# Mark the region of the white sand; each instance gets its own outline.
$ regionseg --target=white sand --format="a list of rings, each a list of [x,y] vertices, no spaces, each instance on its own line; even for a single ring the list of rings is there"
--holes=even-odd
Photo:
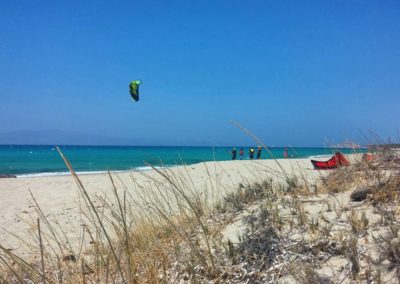
[[[22,249],[20,242],[9,233],[17,235],[25,241],[31,242],[33,234],[37,234],[35,226],[37,216],[29,190],[32,192],[44,213],[51,220],[57,220],[72,242],[79,240],[79,235],[82,231],[81,226],[82,222],[78,194],[78,188],[72,176],[51,176],[47,177],[31,177],[12,179],[0,179],[0,244],[20,253]],[[260,181],[272,177],[275,181],[282,180],[283,176],[281,167],[290,176],[296,175],[300,178],[312,182],[322,173],[312,169],[310,159],[280,159],[281,168],[274,160],[208,162],[184,167],[175,167],[168,170],[173,174],[189,176],[196,190],[202,191],[206,188],[214,187],[222,194],[236,188],[239,183],[246,183],[254,181]],[[140,186],[147,187],[155,183],[153,179],[163,182],[161,176],[154,171],[146,171],[144,175],[138,172],[128,172],[118,173],[118,177],[115,177],[118,188],[122,187],[122,181],[132,194],[141,190]],[[82,175],[81,178],[85,187],[90,194],[112,195],[112,186],[108,174],[97,174],[93,175]]]

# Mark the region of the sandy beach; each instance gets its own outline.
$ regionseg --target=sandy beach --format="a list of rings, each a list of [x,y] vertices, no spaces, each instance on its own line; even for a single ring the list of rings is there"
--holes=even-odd
[[[132,234],[133,246],[137,245],[138,256],[134,258],[137,267],[146,271],[154,265],[159,269],[159,262],[153,263],[152,255],[140,257],[148,251],[157,254],[171,253],[162,263],[168,267],[165,273],[157,275],[156,279],[185,279],[186,266],[181,264],[192,260],[189,253],[198,252],[207,257],[206,242],[214,243],[213,255],[225,271],[218,277],[228,277],[236,284],[252,278],[257,270],[259,260],[263,261],[266,251],[276,259],[268,264],[268,269],[260,271],[259,279],[274,279],[275,283],[316,283],[326,279],[342,283],[353,283],[351,279],[380,279],[389,283],[396,283],[396,270],[391,269],[393,260],[389,253],[388,261],[382,261],[386,251],[397,245],[398,235],[391,236],[389,228],[395,223],[390,217],[394,209],[389,206],[381,209],[366,201],[360,202],[352,198],[353,191],[359,188],[373,187],[375,183],[367,168],[360,171],[360,154],[345,155],[352,166],[332,171],[320,171],[313,169],[311,159],[245,160],[211,162],[142,171],[133,171],[80,175],[78,182],[73,175],[11,178],[0,179],[0,192],[2,196],[0,203],[0,244],[6,249],[28,261],[35,268],[40,262],[40,256],[37,220],[40,215],[46,265],[61,257],[63,264],[52,264],[52,271],[68,271],[68,281],[74,281],[83,274],[93,281],[97,275],[93,270],[96,266],[93,252],[102,251],[97,247],[98,243],[119,245],[124,239],[119,221],[125,214],[118,215],[118,205],[114,193],[118,195],[131,221],[124,220]],[[247,261],[231,261],[224,258],[230,252],[223,249],[230,243],[240,257],[249,257]],[[196,212],[196,208],[189,208],[196,198],[201,198],[201,220],[194,221],[187,213]],[[75,271],[76,259],[87,262],[91,272]],[[80,187],[79,182],[85,188],[95,210],[90,209]],[[102,234],[99,223],[103,223],[112,241],[108,243]],[[180,246],[176,247],[162,241],[178,241]],[[312,268],[307,262],[319,260],[319,265]],[[160,223],[162,231],[158,231],[157,218],[163,219]],[[276,276],[274,271],[284,269],[285,273]],[[100,219],[91,221],[96,210]],[[168,235],[172,232],[185,234],[186,229],[189,235]],[[197,267],[202,268],[202,260],[196,260]],[[153,276],[139,275],[145,279],[154,279]],[[330,157],[318,156],[319,161]],[[141,216],[151,217],[143,222]],[[121,253],[128,253],[123,245]],[[190,200],[184,201],[186,192]],[[179,198],[174,200],[174,194],[179,194]],[[46,222],[52,225],[53,233]],[[185,190],[184,194],[178,193],[181,189]],[[90,231],[96,233],[89,238]],[[111,256],[106,250],[104,255]]]
[[[34,177],[0,179],[0,243],[16,252],[27,253],[21,247],[21,241],[11,235],[15,235],[30,243],[37,233],[36,228],[37,208],[34,203],[31,192],[44,214],[48,219],[59,223],[71,242],[78,241],[81,232],[82,214],[80,207],[79,191],[73,176],[60,176]],[[240,182],[244,184],[273,178],[277,183],[284,178],[283,169],[289,177],[295,175],[310,182],[316,179],[321,173],[312,169],[310,159],[284,159],[279,160],[254,160],[211,162],[168,168],[169,175],[185,176],[191,180],[191,185],[198,191],[213,189],[215,201],[226,193],[236,189]],[[115,179],[116,186],[120,189],[124,187],[134,195],[139,194],[143,188],[148,188],[157,183],[164,183],[162,176],[153,170],[141,172],[133,171],[132,172],[112,173]],[[112,196],[112,185],[108,174],[87,174],[80,177],[88,193],[93,196]]]
[[[398,283],[391,263],[395,261],[390,253],[398,244],[398,230],[391,233],[397,222],[392,216],[397,209],[388,203],[383,207],[375,206],[366,199],[355,200],[352,193],[358,189],[371,188],[368,194],[372,194],[375,182],[374,172],[362,166],[360,154],[346,155],[351,166],[331,171],[320,171],[313,169],[311,159],[245,160],[211,162],[142,171],[131,171],[111,173],[81,175],[78,184],[73,175],[0,179],[0,192],[2,196],[0,203],[0,245],[22,258],[36,268],[40,262],[37,219],[40,214],[42,238],[46,265],[53,267],[48,271],[65,271],[68,281],[75,281],[84,275],[93,282],[100,273],[96,274],[96,253],[101,252],[107,257],[111,257],[110,251],[96,247],[102,243],[106,248],[115,245],[112,251],[128,254],[124,242],[121,219],[126,218],[123,222],[129,226],[130,237],[135,253],[135,267],[144,271],[154,268],[162,274],[152,275],[135,275],[140,279],[166,279],[171,282],[180,279],[187,279],[185,263],[191,263],[193,254],[201,253],[200,258],[194,262],[199,270],[205,265],[218,265],[222,271],[215,276],[198,275],[213,284],[214,278],[226,277],[234,283],[243,283],[257,274],[256,279],[268,279],[276,283],[324,283],[329,280],[335,283],[353,283],[352,279],[379,279],[386,283]],[[267,254],[274,258],[265,270],[258,271],[259,261],[264,262]],[[83,198],[79,183],[84,187],[92,202],[95,210],[88,208],[87,199]],[[229,246],[234,246],[235,254],[247,260],[228,260]],[[197,206],[190,207],[201,198],[201,219],[193,219]],[[114,192],[118,195],[127,215],[118,215],[118,204]],[[90,272],[73,270],[80,267],[79,261],[87,263]],[[209,257],[219,262],[214,264],[203,264],[202,257]],[[112,241],[107,242],[99,223],[104,225]],[[54,242],[47,221],[51,224],[58,242]],[[167,257],[155,263],[152,254]],[[96,210],[100,219],[91,221]],[[62,264],[56,264],[53,260],[62,258]],[[318,261],[318,265],[310,266],[311,261]],[[318,156],[318,160],[325,160],[329,157]],[[391,180],[388,175],[387,185],[391,187]],[[211,250],[206,250],[208,245],[214,246]],[[151,219],[141,219],[145,215]]]

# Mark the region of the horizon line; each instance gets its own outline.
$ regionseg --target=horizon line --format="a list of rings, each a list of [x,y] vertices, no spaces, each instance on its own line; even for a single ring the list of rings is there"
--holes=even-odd
[[[82,146],[89,147],[200,147],[223,148],[230,148],[237,147],[235,148],[244,147],[258,147],[257,142],[253,145],[217,145],[219,146],[211,145],[141,145],[119,144],[21,144],[19,143],[15,144],[5,143],[7,144],[0,143],[0,146],[41,146],[52,147],[61,146],[59,147],[67,146],[72,147],[76,146],[78,147]],[[372,145],[376,145],[377,144],[360,145],[357,147],[347,147],[338,145],[332,145],[331,147],[321,146],[295,146],[291,145],[279,146],[267,146],[267,148],[324,148],[329,149],[340,148],[344,149],[365,148]]]

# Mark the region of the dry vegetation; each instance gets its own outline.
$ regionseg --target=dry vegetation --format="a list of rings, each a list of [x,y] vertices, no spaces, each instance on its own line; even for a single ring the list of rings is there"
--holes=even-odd
[[[37,258],[24,260],[0,245],[0,282],[9,283],[177,283],[181,282],[202,283],[341,283],[359,282],[372,283],[400,282],[400,227],[399,218],[400,162],[390,153],[378,152],[374,161],[354,163],[349,167],[321,174],[321,180],[316,184],[310,184],[304,175],[290,177],[284,172],[283,183],[270,178],[257,183],[241,184],[236,191],[227,194],[221,199],[217,180],[214,187],[205,189],[202,193],[195,191],[189,174],[174,175],[166,169],[155,169],[163,178],[163,182],[150,187],[141,188],[142,195],[131,196],[128,185],[123,184],[116,175],[109,174],[113,187],[113,196],[89,196],[83,185],[66,158],[64,159],[77,183],[81,196],[82,209],[81,246],[77,249],[69,243],[67,234],[53,222],[47,219],[39,204],[35,204],[38,214],[36,226]],[[235,226],[239,228],[236,239],[227,233],[227,226]],[[355,190],[361,193],[357,201],[352,201],[351,193]]]

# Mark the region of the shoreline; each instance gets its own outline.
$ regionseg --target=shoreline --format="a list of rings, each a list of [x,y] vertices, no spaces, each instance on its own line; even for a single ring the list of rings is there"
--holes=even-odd
[[[232,148],[224,147],[135,147],[119,148],[111,147],[107,148],[101,147],[68,147],[63,150],[64,155],[69,159],[77,172],[84,174],[100,173],[110,171],[116,172],[148,169],[148,164],[156,166],[179,166],[183,164],[189,165],[203,162],[222,161],[231,161],[231,152]],[[43,146],[37,148],[28,146],[14,147],[0,147],[0,175],[11,175],[19,177],[34,176],[43,176],[66,175],[68,170],[57,152]],[[299,148],[289,148],[289,158],[294,159],[304,159],[326,155],[332,155],[335,149],[323,148]],[[262,159],[284,159],[283,148],[270,148],[271,154],[264,150],[261,156]],[[361,152],[364,150],[340,149],[345,154],[351,154]],[[244,158],[248,159],[248,150],[246,147]]]
[[[130,169],[116,170],[104,170],[82,171],[75,171],[79,175],[96,175],[107,174],[108,172],[115,173],[126,173],[140,171],[144,171],[144,172],[153,170],[151,166],[141,166]],[[63,176],[71,176],[70,171],[65,171],[61,172],[37,172],[17,174],[11,174],[16,177],[3,177],[6,178],[19,178],[17,179],[26,178],[44,177]],[[326,159],[331,157],[331,154],[324,155],[312,155],[307,157],[303,157],[277,158],[276,159],[272,158],[264,158],[258,160],[292,160],[315,159],[317,160],[322,159]],[[205,161],[191,164],[178,165],[174,165],[154,166],[155,169],[171,168],[183,166],[188,166],[206,163],[215,162],[230,162],[233,160],[229,160],[213,161],[209,160]],[[252,161],[249,159],[238,160],[238,159],[234,161]],[[257,162],[257,159],[253,160]]]

